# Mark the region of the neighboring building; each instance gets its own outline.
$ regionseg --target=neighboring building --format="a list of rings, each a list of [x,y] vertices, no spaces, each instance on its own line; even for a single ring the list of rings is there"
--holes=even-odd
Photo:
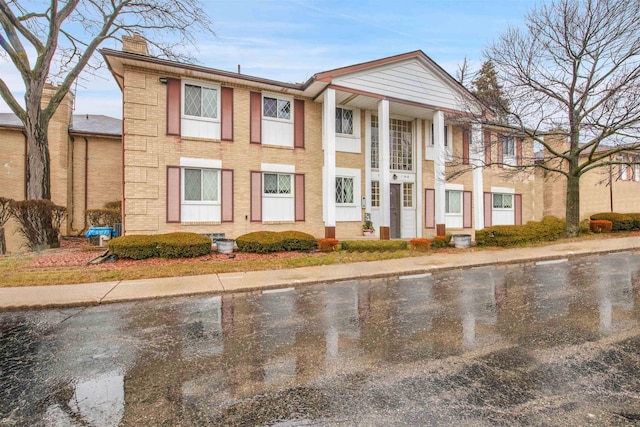
[[[514,224],[543,218],[543,180],[535,174],[514,179],[497,166],[480,167],[487,156],[518,164],[522,156],[533,158],[520,141],[509,137],[485,152],[483,140],[499,138],[488,129],[461,125],[453,120],[463,114],[459,106],[461,98],[478,104],[470,93],[422,52],[418,51],[319,73],[302,84],[291,84],[150,57],[143,39],[136,37],[123,38],[123,52],[105,49],[101,52],[123,92],[124,234],[184,231],[224,233],[231,238],[255,230],[301,230],[317,236],[357,237],[366,214],[371,216],[380,239],[433,236],[438,231],[473,233],[474,229],[494,224]],[[445,178],[468,163],[479,167],[452,180]]]
[[[85,214],[86,209],[102,208],[105,202],[121,200],[122,190],[122,123],[119,119],[98,115],[72,115],[73,96],[69,95],[59,107],[49,125],[49,144],[51,167],[51,193],[53,202],[66,207],[69,214],[62,230],[63,235],[78,235],[86,229]],[[0,118],[0,155],[2,169],[0,175],[0,196],[20,200],[26,198],[26,152],[27,146],[23,125],[13,113],[1,113]],[[14,252],[20,250],[24,243],[16,232],[15,221],[11,219],[5,226],[8,252]],[[53,86],[47,85],[44,94],[45,102],[53,93]]]

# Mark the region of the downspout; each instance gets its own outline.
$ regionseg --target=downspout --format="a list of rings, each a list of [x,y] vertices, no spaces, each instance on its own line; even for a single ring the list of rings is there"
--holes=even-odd
[[[85,229],[87,225],[86,220],[86,212],[88,208],[88,138],[84,135],[85,145],[85,149],[84,172],[84,219],[83,224]]]
[[[75,231],[74,226],[74,217],[75,219],[74,210],[74,180],[75,176],[74,159],[74,146],[75,138],[70,135],[69,138],[69,160],[68,169],[69,173],[68,180],[68,192],[70,193],[68,196],[69,204],[69,208],[67,216],[69,222],[68,227],[68,231]]]
[[[613,167],[610,163],[609,168],[609,173],[610,201],[610,212],[614,212],[613,207],[613,174],[612,169],[613,171]],[[610,156],[610,160],[611,162],[611,158]]]
[[[25,129],[22,131],[24,138],[24,200],[27,200],[27,195],[28,193],[27,188],[28,184],[27,180],[28,170],[28,137]]]

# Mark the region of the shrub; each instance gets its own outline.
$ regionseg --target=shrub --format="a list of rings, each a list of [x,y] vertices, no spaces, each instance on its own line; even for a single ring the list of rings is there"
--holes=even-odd
[[[633,229],[636,230],[640,230],[640,213],[628,213],[627,215],[631,217],[633,221]]]
[[[495,226],[476,231],[476,246],[497,246],[506,247],[523,245],[543,241],[555,241],[563,236],[565,224],[564,220],[550,216],[543,218],[541,222],[530,221],[526,224],[522,225],[500,226]]]
[[[444,236],[435,236],[433,240],[431,242],[431,247],[435,249],[439,248],[448,247],[452,238],[452,234],[448,234]]]
[[[280,233],[268,231],[260,231],[258,232],[254,232],[243,235],[236,238],[236,243],[240,252],[264,253],[277,252],[282,250],[282,240],[279,234]]]
[[[579,223],[579,227],[578,231],[580,235],[582,235],[587,234],[591,232],[590,227],[590,221],[589,219],[585,219]]]
[[[112,226],[116,224],[121,222],[121,211],[117,209],[109,209],[105,208],[103,209],[91,209],[86,211],[86,221],[89,226],[98,227],[105,227]]]
[[[340,242],[336,239],[332,238],[323,238],[325,239],[321,239],[317,242],[319,250],[323,252],[332,252],[337,250],[339,243]]]
[[[157,255],[163,258],[179,258],[196,257],[210,254],[212,245],[210,237],[195,233],[185,232],[176,232],[157,236]]]
[[[10,205],[10,209],[11,215],[19,222],[18,231],[26,240],[28,247],[32,250],[37,248],[42,245],[53,247],[59,247],[59,232],[61,224],[66,216],[66,207],[55,205],[51,200],[43,199],[31,199],[33,200],[13,201]]]
[[[310,235],[310,234],[298,231],[285,231],[278,234],[282,240],[282,246],[285,251],[311,251],[316,247],[317,241],[314,236]]]
[[[109,250],[120,258],[126,258],[138,260],[157,256],[158,241],[157,236],[151,235],[127,235],[109,240],[108,245]]]
[[[103,207],[106,209],[109,209],[122,210],[122,202],[119,200],[115,201],[113,201],[105,203]]]
[[[12,199],[8,198],[0,197],[0,228],[4,226],[11,216],[11,205],[14,201]]]
[[[410,248],[416,251],[428,251],[431,245],[431,241],[429,239],[425,238],[415,238],[410,240]]]
[[[605,212],[591,215],[590,220],[607,220],[612,222],[612,231],[620,231],[633,230],[635,226],[633,217],[629,215],[611,212]]]
[[[406,250],[408,247],[407,242],[402,240],[349,240],[340,242],[342,250],[354,252],[389,252],[401,250]]]
[[[613,225],[611,221],[607,220],[591,220],[589,223],[590,230],[595,233],[607,233],[612,231],[612,227]]]

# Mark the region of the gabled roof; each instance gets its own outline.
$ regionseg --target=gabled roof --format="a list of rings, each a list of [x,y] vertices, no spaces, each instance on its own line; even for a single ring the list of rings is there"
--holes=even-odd
[[[90,135],[101,136],[118,137],[122,137],[122,120],[104,115],[97,115],[86,114],[82,115],[73,115],[72,123],[69,132],[73,134]],[[14,113],[0,113],[0,128],[24,129],[24,127],[22,123]]]

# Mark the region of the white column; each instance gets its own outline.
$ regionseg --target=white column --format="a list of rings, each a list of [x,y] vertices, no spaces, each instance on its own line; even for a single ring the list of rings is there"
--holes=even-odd
[[[389,101],[384,99],[379,101],[378,106],[378,116],[379,124],[378,128],[379,136],[379,165],[380,205],[380,226],[390,228],[390,139],[389,120]]]
[[[336,221],[335,187],[336,173],[336,145],[335,122],[335,89],[328,88],[325,92],[323,106],[322,133],[324,153],[324,180],[323,184],[324,188],[323,194],[324,194],[323,208],[325,227],[335,227]]]
[[[416,119],[416,126],[416,181],[414,191],[416,214],[416,237],[422,237],[423,221],[423,217],[422,213],[424,212],[423,201],[422,181],[423,155],[423,136],[422,131],[423,119]]]
[[[365,113],[365,194],[366,200],[365,213],[371,213],[372,208],[371,199],[371,180],[372,176],[371,165],[371,111],[367,110]]]
[[[445,163],[446,155],[444,143],[445,133],[444,115],[442,111],[436,111],[433,116],[434,131],[434,163],[435,181],[434,185],[435,195],[435,224],[445,224]]]
[[[473,124],[471,130],[470,163],[472,167],[473,189],[474,224],[476,230],[480,230],[484,228],[484,200],[483,183],[484,143],[483,130],[481,124]]]

